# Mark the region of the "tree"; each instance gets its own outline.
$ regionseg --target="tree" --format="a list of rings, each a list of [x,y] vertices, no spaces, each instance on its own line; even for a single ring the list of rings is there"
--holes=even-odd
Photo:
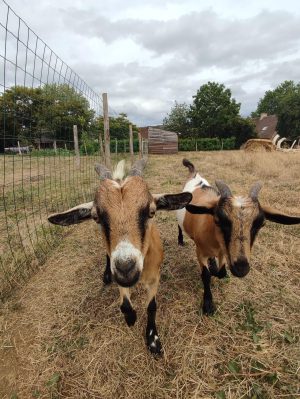
[[[94,111],[89,108],[89,103],[85,97],[77,92],[71,87],[66,84],[52,84],[50,85],[45,85],[41,90],[41,96],[38,114],[37,134],[41,135],[45,134],[48,137],[52,137],[61,140],[73,140],[73,125],[78,125],[80,134],[82,130],[87,130],[94,116]]]
[[[255,126],[253,120],[250,118],[245,118],[239,117],[235,122],[233,127],[232,129],[232,133],[231,135],[235,137],[235,146],[237,149],[240,148],[242,144],[246,142],[247,140],[258,137],[255,131]]]
[[[269,90],[265,93],[264,97],[259,100],[256,111],[252,112],[251,117],[259,117],[262,113],[266,113],[269,115],[274,115],[274,114],[278,116],[281,111],[282,105],[284,104],[286,97],[292,95],[290,94],[296,93],[299,89],[299,84],[297,85],[292,81],[285,81],[282,83],[273,90]]]
[[[177,133],[181,133],[184,137],[188,135],[190,130],[189,111],[189,106],[185,103],[181,103],[181,104],[176,101],[175,100],[175,104],[168,115],[164,118],[163,123],[164,128],[168,130],[173,131]]]
[[[285,81],[272,90],[270,90],[265,93],[264,97],[260,99],[256,111],[252,113],[252,116],[258,116],[262,113],[273,114],[277,115],[278,119],[277,130],[281,136],[286,136],[292,138],[300,137],[300,83],[296,83],[293,81]]]
[[[0,97],[0,106],[2,111],[0,114],[0,151],[4,152],[4,146],[15,146],[19,139],[22,143],[31,144],[35,138],[43,136],[51,137],[61,140],[73,140],[72,126],[75,124],[79,126],[79,134],[83,129],[88,130],[94,117],[94,111],[89,108],[89,103],[84,96],[78,93],[71,87],[66,84],[52,84],[37,88],[31,88],[20,86],[13,87],[5,91]]]
[[[121,113],[116,117],[109,117],[109,121],[110,135],[111,139],[128,139],[129,137],[129,125],[132,124],[133,130],[133,134],[138,132],[138,130],[137,126],[130,122],[130,121],[125,113]],[[103,117],[99,117],[98,119],[97,117],[97,125],[102,133],[104,128],[103,125]]]
[[[280,135],[294,139],[300,136],[300,85],[298,83],[296,92],[291,92],[287,94],[281,102],[278,112],[278,119],[277,130]]]
[[[4,152],[4,147],[17,145],[17,139],[25,135],[35,137],[38,120],[38,110],[40,102],[41,92],[41,88],[31,88],[18,86],[5,90],[5,93],[0,96],[0,107],[1,111],[0,116],[0,152]]]
[[[191,121],[192,130],[194,134],[204,137],[230,137],[235,124],[239,118],[240,103],[237,103],[231,96],[231,91],[222,84],[214,82],[209,82],[206,84],[202,85],[195,96],[193,96],[193,104],[191,105],[189,114]]]

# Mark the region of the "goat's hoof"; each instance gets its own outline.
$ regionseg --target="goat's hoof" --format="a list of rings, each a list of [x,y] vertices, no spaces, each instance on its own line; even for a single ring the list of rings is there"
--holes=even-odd
[[[212,301],[204,301],[203,306],[203,314],[208,316],[212,316],[214,313],[216,309]]]
[[[135,310],[131,310],[130,312],[125,313],[125,320],[128,326],[130,327],[134,325],[136,321],[137,317],[136,312]]]
[[[178,242],[178,246],[185,246],[185,244],[182,240],[182,242]]]
[[[111,273],[106,273],[106,271],[103,275],[103,281],[104,285],[108,285],[112,283],[112,278]]]
[[[158,335],[157,335],[153,333],[152,335],[148,335],[147,338],[147,346],[150,352],[155,355],[162,355],[162,346],[159,338]]]

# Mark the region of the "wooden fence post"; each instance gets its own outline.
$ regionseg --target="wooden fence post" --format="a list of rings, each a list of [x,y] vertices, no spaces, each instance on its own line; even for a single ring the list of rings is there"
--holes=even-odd
[[[107,93],[103,93],[102,95],[103,101],[103,109],[104,129],[104,136],[105,156],[105,161],[106,167],[110,169],[111,165],[110,148],[110,138],[109,123],[108,108],[108,104]]]
[[[135,163],[134,162],[134,158],[133,141],[133,137],[132,124],[130,124],[129,127],[129,144],[130,148],[131,164]]]
[[[78,132],[77,125],[73,125],[74,144],[74,147],[76,159],[76,164],[77,168],[80,168],[80,158],[79,147],[78,136]]]
[[[117,155],[118,151],[118,141],[116,137],[115,142],[115,152]]]
[[[103,142],[102,137],[101,130],[99,130],[99,145],[100,155],[103,159],[104,155]]]
[[[140,130],[138,134],[139,142],[139,159],[142,159],[143,156],[142,151],[142,140],[141,133]]]

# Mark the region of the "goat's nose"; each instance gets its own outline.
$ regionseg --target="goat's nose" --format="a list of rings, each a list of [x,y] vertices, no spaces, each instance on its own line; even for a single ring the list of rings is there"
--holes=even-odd
[[[250,269],[250,265],[247,258],[243,257],[239,258],[234,262],[230,269],[231,269],[232,274],[237,277],[243,277],[247,275]]]
[[[123,260],[117,259],[115,262],[115,266],[117,270],[119,273],[127,275],[128,274],[134,269],[136,265],[136,261],[133,259],[126,259],[125,261]]]

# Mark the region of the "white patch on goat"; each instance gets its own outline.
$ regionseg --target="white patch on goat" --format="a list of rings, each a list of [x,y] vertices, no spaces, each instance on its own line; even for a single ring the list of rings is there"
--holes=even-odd
[[[156,334],[154,337],[154,341],[155,343],[158,339],[159,341],[159,338]]]
[[[122,262],[125,262],[133,258],[136,262],[136,266],[139,271],[142,272],[143,268],[144,257],[143,256],[140,250],[138,249],[131,243],[127,240],[124,240],[119,243],[111,254],[111,269],[113,273],[116,271],[115,264],[116,260],[118,260]]]
[[[207,180],[202,177],[199,173],[197,173],[194,178],[190,179],[185,185],[183,191],[184,192],[188,192],[193,193],[194,190],[200,187],[201,188],[204,186],[210,186],[210,185]],[[182,230],[183,230],[183,222],[185,217],[186,209],[184,208],[176,211],[176,215],[178,223]]]
[[[241,196],[237,196],[239,197],[234,197],[232,202],[235,207],[239,207],[240,208],[246,206],[249,201],[248,198],[243,197]]]

